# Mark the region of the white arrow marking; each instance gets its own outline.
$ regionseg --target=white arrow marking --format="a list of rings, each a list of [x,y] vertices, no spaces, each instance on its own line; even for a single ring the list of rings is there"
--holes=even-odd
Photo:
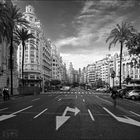
[[[65,116],[68,110],[69,111],[74,112],[75,113],[75,117],[80,111],[76,106],[75,109],[68,107],[67,106],[63,114],[61,115],[63,116],[56,116],[56,130],[57,130],[71,117],[69,116]]]
[[[140,127],[140,122],[137,121],[130,118],[126,116],[125,117],[127,118],[118,117],[116,116],[107,109],[104,107],[102,108],[106,111],[118,121],[121,122],[133,125],[138,126]]]
[[[0,116],[0,121],[2,121],[13,117],[17,115],[9,114],[11,115],[4,115]]]
[[[8,115],[4,115],[0,116],[0,121],[1,121],[17,116],[14,114],[16,114],[25,110],[32,107],[33,106],[29,106],[29,107],[23,109],[15,112]]]
[[[77,107],[73,108],[75,109],[68,107],[67,106],[62,116],[66,116],[67,111],[70,111],[75,113],[75,117],[80,111]]]
[[[71,116],[56,116],[56,130],[58,130],[70,117]]]
[[[61,101],[61,99],[58,99],[58,101]]]

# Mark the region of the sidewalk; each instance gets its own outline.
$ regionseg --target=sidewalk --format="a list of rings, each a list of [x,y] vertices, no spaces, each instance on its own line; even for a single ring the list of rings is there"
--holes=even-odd
[[[20,97],[22,97],[26,95],[17,94],[16,95],[12,95],[12,97],[10,94],[10,100]],[[1,94],[0,97],[0,102],[7,102],[2,100],[4,99],[3,98]],[[7,101],[8,101],[8,100],[7,99]]]

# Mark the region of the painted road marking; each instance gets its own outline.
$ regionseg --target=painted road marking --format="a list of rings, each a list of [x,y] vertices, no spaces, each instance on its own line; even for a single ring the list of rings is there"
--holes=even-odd
[[[13,113],[8,115],[4,115],[0,116],[0,121],[4,121],[4,120],[17,116],[14,114],[16,114],[25,110],[32,107],[33,106],[29,106],[29,107],[22,109]]]
[[[0,111],[2,111],[8,109],[8,107],[0,109]]]
[[[135,115],[140,117],[140,114],[138,114],[132,111],[130,111],[131,113]]]
[[[56,100],[58,98],[62,95],[57,95],[59,96],[55,97]]]
[[[107,103],[111,104],[113,103],[109,101],[99,97],[96,95],[96,97],[103,101],[107,102]]]
[[[58,99],[58,101],[61,101],[61,99]]]
[[[45,109],[34,117],[34,119],[38,117],[42,114],[47,110],[49,109],[47,108]]]
[[[92,120],[92,121],[96,121],[95,120],[90,110],[88,109],[89,114]]]
[[[0,111],[2,111],[7,109],[9,108],[2,108],[4,109],[0,109]]]
[[[10,115],[14,115],[23,111],[28,109],[32,107],[33,106],[29,106],[25,108],[15,112]]]
[[[131,124],[132,125],[139,126],[140,128],[140,122],[126,116],[123,116],[126,118],[120,117],[118,117],[108,110],[107,108],[103,107],[103,109],[107,112],[118,121],[124,123]]]
[[[37,99],[33,99],[32,101],[36,101],[40,99],[41,98],[35,98]]]

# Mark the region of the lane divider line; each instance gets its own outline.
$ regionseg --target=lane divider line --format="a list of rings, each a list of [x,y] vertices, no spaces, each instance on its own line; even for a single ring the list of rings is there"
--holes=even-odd
[[[39,98],[37,98],[35,99],[31,100],[34,101],[41,99]]]
[[[112,102],[105,99],[101,98],[96,95],[97,98],[110,104],[112,104]]]
[[[140,114],[138,114],[132,111],[130,111],[131,113],[135,115],[140,117]]]
[[[28,106],[30,107],[27,107],[18,111],[15,112],[10,115],[14,115],[23,111],[28,109],[32,107],[33,106]]]
[[[34,119],[38,117],[42,114],[47,110],[49,109],[47,108],[45,109],[34,117]]]
[[[9,108],[2,108],[4,109],[0,109],[0,111],[2,111],[7,109]]]
[[[92,121],[96,121],[95,120],[90,110],[88,108],[88,112],[92,120]]]

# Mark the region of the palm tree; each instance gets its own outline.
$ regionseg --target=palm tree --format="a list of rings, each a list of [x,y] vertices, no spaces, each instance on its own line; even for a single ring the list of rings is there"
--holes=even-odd
[[[14,41],[15,41],[19,44],[20,42],[22,45],[22,79],[23,81],[24,67],[24,54],[26,42],[27,41],[30,39],[31,39],[35,38],[32,33],[28,33],[28,30],[27,30],[23,28],[19,28],[15,30],[17,31],[14,32],[15,36]]]
[[[20,25],[21,27],[21,25],[28,26],[28,22],[23,18],[23,14],[19,11],[21,10],[16,7],[18,6],[11,4],[13,3],[9,1],[7,2],[6,0],[5,4],[1,4],[2,9],[3,13],[2,17],[0,17],[0,21],[4,21],[1,23],[4,25],[0,32],[4,33],[0,36],[1,39],[1,36],[5,38],[9,41],[10,47],[10,65],[11,81],[11,95],[13,95],[13,57],[12,59],[13,53],[13,48],[14,50],[13,43],[13,33],[16,28]],[[5,19],[7,20],[4,20]]]
[[[10,38],[8,31],[9,32],[8,30],[10,29],[10,26],[8,26],[8,21],[9,23],[10,19],[8,15],[8,11],[6,9],[6,5],[4,3],[0,3],[0,43],[3,43],[5,39],[6,40],[8,44],[10,41],[9,37]]]
[[[122,53],[125,42],[127,42],[132,35],[135,31],[133,27],[134,26],[132,26],[129,24],[125,22],[121,22],[123,23],[121,25],[117,24],[115,28],[112,30],[111,30],[110,34],[106,40],[107,43],[110,39],[111,40],[109,44],[109,50],[110,50],[112,45],[114,45],[115,47],[116,43],[118,43],[120,44],[120,68],[119,83],[119,87],[121,90],[121,73],[122,57]]]

